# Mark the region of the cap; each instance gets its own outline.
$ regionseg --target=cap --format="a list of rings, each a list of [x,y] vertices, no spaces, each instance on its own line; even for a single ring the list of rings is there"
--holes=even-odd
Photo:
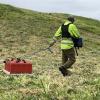
[[[73,23],[75,20],[74,16],[68,16],[68,18],[67,19]]]

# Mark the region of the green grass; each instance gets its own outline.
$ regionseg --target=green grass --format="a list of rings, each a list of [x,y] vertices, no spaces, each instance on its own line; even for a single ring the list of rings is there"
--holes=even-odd
[[[0,100],[99,100],[100,96],[100,55],[100,28],[100,21],[92,19],[86,18],[80,16],[76,16],[77,19],[75,24],[76,24],[79,29],[81,35],[83,36],[84,40],[84,48],[81,49],[77,52],[79,52],[79,56],[77,57],[77,61],[70,70],[72,72],[71,76],[65,77],[62,76],[58,69],[61,63],[61,51],[59,47],[60,42],[57,43],[52,49],[54,53],[52,54],[48,51],[44,51],[37,54],[33,56],[29,56],[29,57],[23,55],[27,55],[40,49],[48,47],[49,43],[52,39],[53,36],[55,32],[58,28],[65,20],[68,15],[69,14],[51,13],[44,13],[38,12],[22,9],[17,8],[7,5],[0,4],[0,59],[3,60],[7,58],[24,56],[23,58],[32,62],[33,68],[33,72],[31,76],[24,75],[18,76],[6,75],[6,74],[2,72],[2,68],[4,68],[4,64],[0,62]]]

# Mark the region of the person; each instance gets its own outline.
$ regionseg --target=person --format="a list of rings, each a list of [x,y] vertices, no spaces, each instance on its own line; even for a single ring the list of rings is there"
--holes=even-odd
[[[61,43],[62,57],[62,64],[59,68],[59,71],[64,75],[62,76],[66,76],[70,73],[69,72],[68,68],[72,68],[71,67],[75,62],[76,61],[75,54],[74,45],[73,41],[71,37],[79,38],[80,36],[79,32],[75,24],[74,25],[75,20],[74,16],[69,16],[63,25],[59,27],[59,28],[56,32],[53,38],[53,42],[50,43],[50,47],[54,45],[56,42],[59,36],[60,38],[61,36]],[[64,25],[64,29],[63,27]]]

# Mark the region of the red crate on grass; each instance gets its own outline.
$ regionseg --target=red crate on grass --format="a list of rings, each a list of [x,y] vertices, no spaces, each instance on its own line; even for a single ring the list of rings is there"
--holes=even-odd
[[[32,63],[24,60],[18,60],[20,61],[16,60],[8,60],[10,61],[6,61],[5,64],[5,68],[3,69],[5,73],[10,74],[31,74],[32,72]]]

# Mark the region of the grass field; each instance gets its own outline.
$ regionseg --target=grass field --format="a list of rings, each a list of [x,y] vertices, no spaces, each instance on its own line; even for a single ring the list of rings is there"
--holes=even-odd
[[[38,12],[22,9],[16,8],[9,5],[6,5],[0,4],[0,61],[4,60],[7,58],[16,57],[21,57],[24,56],[24,58],[25,59],[31,61],[33,66],[33,72],[31,76],[25,75],[14,75],[16,76],[11,75],[7,75],[1,71],[5,65],[1,62],[0,63],[0,100],[100,100],[100,21],[92,19],[86,18],[80,16],[76,16],[76,20],[77,19],[75,23],[79,29],[80,33],[84,39],[84,47],[78,51],[79,55],[76,62],[70,70],[72,74],[70,76],[64,77],[61,74],[58,69],[61,63],[61,51],[59,46],[60,42],[58,41],[56,45],[51,48],[53,52],[52,54],[48,51],[44,51],[32,56],[26,56],[23,55],[28,55],[29,54],[37,51],[48,46],[55,32],[58,28],[65,20],[68,15],[69,14],[51,13],[44,13]]]

